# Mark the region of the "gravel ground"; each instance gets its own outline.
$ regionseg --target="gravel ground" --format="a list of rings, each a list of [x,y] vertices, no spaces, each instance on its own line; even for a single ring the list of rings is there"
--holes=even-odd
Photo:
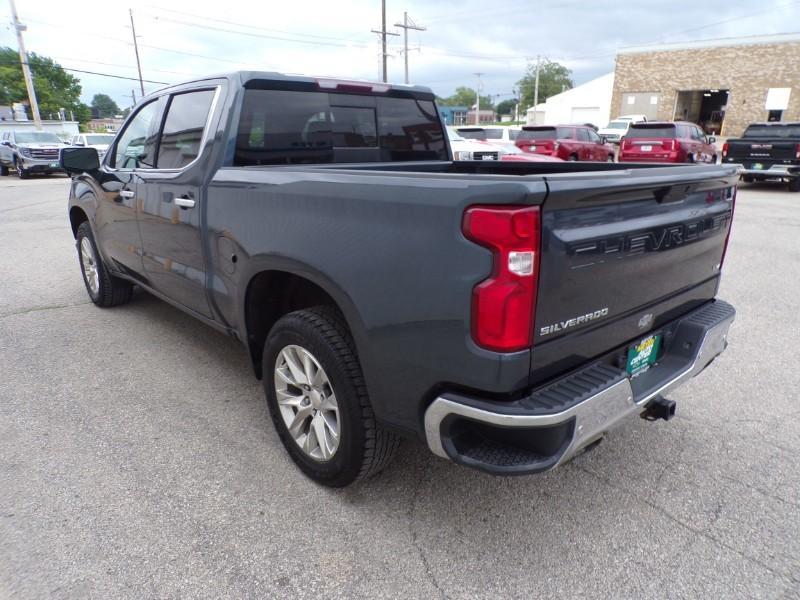
[[[0,598],[241,598],[266,597],[473,598],[657,598],[800,598],[800,371],[796,368],[800,282],[800,196],[767,184],[742,186],[720,295],[739,309],[728,349],[711,368],[670,397],[678,402],[678,416],[669,423],[626,422],[596,449],[549,474],[522,478],[495,478],[446,463],[412,441],[405,444],[397,461],[380,476],[352,489],[333,491],[311,484],[291,464],[270,424],[259,383],[253,378],[243,347],[142,292],[127,306],[103,311],[88,303],[65,213],[67,178],[20,180],[2,177],[0,191]]]

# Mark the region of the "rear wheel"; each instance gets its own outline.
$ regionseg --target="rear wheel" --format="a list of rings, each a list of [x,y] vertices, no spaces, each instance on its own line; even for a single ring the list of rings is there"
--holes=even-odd
[[[8,176],[9,174],[9,170],[8,166],[4,165],[0,165],[0,176]]]
[[[613,154],[609,154],[607,158],[607,162],[609,162],[613,163],[615,159]]]
[[[570,161],[578,161],[578,156],[574,154],[573,154],[569,156],[567,160]]]
[[[794,178],[789,180],[788,189],[793,192],[800,192],[800,178]]]
[[[351,335],[337,312],[329,307],[316,307],[290,313],[281,318],[270,331],[263,353],[263,382],[271,416],[282,443],[297,466],[314,481],[332,487],[341,487],[379,472],[393,457],[399,445],[399,438],[376,422]]]
[[[101,307],[110,307],[126,303],[130,300],[133,287],[131,283],[113,276],[109,273],[98,252],[89,223],[84,221],[78,228],[76,239],[82,274],[87,291],[93,303]]]
[[[741,178],[742,181],[746,183],[750,183],[754,182],[755,178],[751,175],[742,175]]]

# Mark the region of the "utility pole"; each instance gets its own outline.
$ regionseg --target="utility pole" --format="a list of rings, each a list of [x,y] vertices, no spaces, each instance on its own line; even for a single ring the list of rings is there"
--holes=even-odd
[[[141,95],[144,96],[144,91],[141,67],[138,49],[138,44],[135,29],[134,21],[132,13],[132,9],[129,9],[129,13],[130,17],[132,33],[138,72],[139,78]]]
[[[482,86],[481,77],[484,73],[474,73],[478,79],[478,83],[476,93],[476,99],[477,97],[476,106],[476,111],[475,124],[478,125],[480,124],[480,93],[482,90]]]
[[[26,86],[35,127],[38,131],[42,129],[40,114],[33,81],[28,62],[28,59],[23,40],[22,32],[27,30],[27,26],[23,25],[19,20],[14,0],[9,0],[12,16],[13,24],[16,34],[21,65]]]
[[[426,28],[415,24],[408,16],[407,12],[404,12],[404,18],[403,23],[396,23],[395,26],[404,29],[404,51],[405,73],[405,83],[409,84],[409,69],[408,46],[408,33],[409,29],[420,31],[425,31]]]
[[[537,60],[535,74],[534,97],[534,116],[535,120],[538,113],[538,108],[537,110],[538,103],[539,81],[540,70],[541,58],[537,54]]]
[[[382,23],[381,30],[371,30],[372,32],[381,36],[382,44],[382,82],[388,82],[387,61],[388,54],[387,51],[387,42],[386,37],[389,35],[399,36],[399,34],[387,32],[386,27],[386,0],[382,0]]]

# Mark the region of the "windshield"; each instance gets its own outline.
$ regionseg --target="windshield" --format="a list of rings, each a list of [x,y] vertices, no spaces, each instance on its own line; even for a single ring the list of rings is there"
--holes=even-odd
[[[54,143],[59,144],[63,142],[53,133],[45,132],[20,132],[15,134],[16,143]]]
[[[465,138],[460,135],[459,133],[452,129],[448,128],[447,130],[448,136],[451,141],[465,141]]]
[[[762,138],[800,138],[800,125],[794,124],[790,125],[754,125],[748,126],[742,137],[749,138],[759,137]]]
[[[517,139],[522,140],[531,140],[552,139],[556,139],[556,129],[553,127],[541,128],[531,129],[525,128],[519,132]]]
[[[463,137],[468,139],[472,139],[483,140],[489,137],[487,130],[480,128],[463,128],[458,130],[458,133]]]
[[[662,125],[656,126],[636,125],[632,125],[626,135],[626,139],[637,138],[666,138],[670,139],[675,137],[676,130],[674,125]]]
[[[87,135],[86,137],[88,145],[109,145],[113,139],[114,136],[110,135]]]
[[[623,130],[627,129],[630,123],[629,121],[613,121],[607,124],[606,129],[616,129]]]

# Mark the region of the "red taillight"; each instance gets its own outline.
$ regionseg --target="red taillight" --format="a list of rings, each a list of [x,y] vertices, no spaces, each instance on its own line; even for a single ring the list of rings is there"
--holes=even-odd
[[[722,158],[727,157],[729,146],[728,142],[726,142],[723,144],[722,151]],[[800,145],[798,145],[798,148],[800,148]]]
[[[539,207],[475,206],[466,210],[463,221],[463,233],[469,239],[493,251],[493,267],[491,276],[473,289],[472,308],[472,337],[479,346],[495,351],[510,352],[531,347],[538,277],[541,228]]]

